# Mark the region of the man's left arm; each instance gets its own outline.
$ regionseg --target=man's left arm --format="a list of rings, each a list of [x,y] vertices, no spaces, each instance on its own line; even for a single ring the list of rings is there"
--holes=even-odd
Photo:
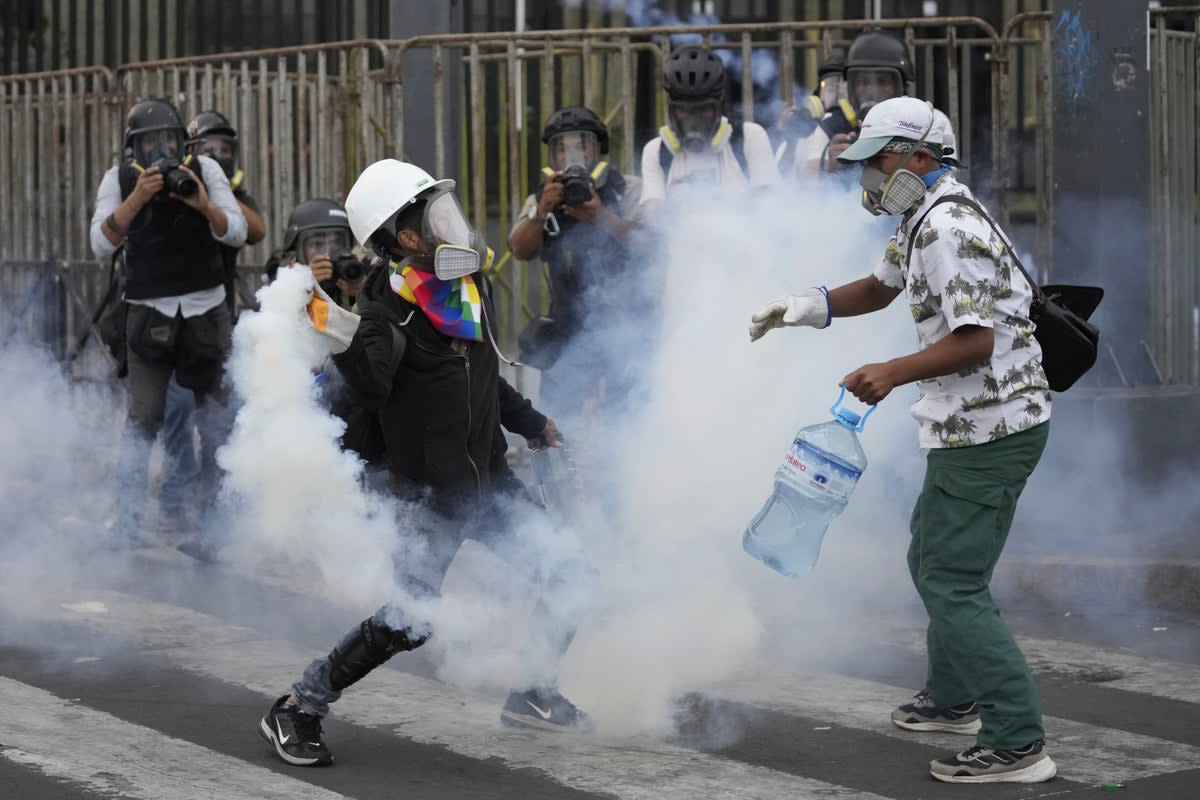
[[[246,221],[232,192],[228,179],[217,163],[205,156],[199,156],[198,161],[203,180],[196,193],[187,198],[179,197],[178,199],[203,214],[208,220],[215,238],[221,243],[231,247],[241,247],[246,241]],[[194,171],[182,166],[194,175]]]
[[[240,185],[238,188],[233,190],[234,197],[246,221],[247,231],[245,245],[255,245],[264,239],[266,234],[266,226],[259,203]]]
[[[498,386],[501,425],[506,429],[524,437],[529,443],[531,448],[549,445],[554,447],[561,446],[561,438],[554,422],[534,408],[531,402],[510,385],[503,377],[498,377]]]
[[[994,350],[993,309],[994,295],[1001,280],[997,266],[999,254],[992,251],[984,224],[970,216],[951,223],[948,205],[929,214],[929,229],[912,233],[921,237],[912,256],[927,281],[927,299],[936,299],[950,333],[932,345],[918,352],[882,363],[865,365],[844,377],[842,384],[864,403],[880,402],[896,386],[951,374],[990,360]]]

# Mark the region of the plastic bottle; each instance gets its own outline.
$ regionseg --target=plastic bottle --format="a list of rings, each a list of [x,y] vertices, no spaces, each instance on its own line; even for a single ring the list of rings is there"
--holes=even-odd
[[[535,477],[535,494],[544,506],[561,521],[572,522],[579,509],[582,493],[578,471],[568,446],[564,441],[560,447],[545,446],[534,451],[532,455],[532,464]]]
[[[746,529],[742,547],[751,555],[782,574],[800,578],[809,573],[817,561],[822,541],[829,524],[843,509],[868,462],[858,437],[875,406],[862,415],[841,407],[845,397],[844,387],[836,403],[831,408],[832,420],[802,428],[798,432],[784,461],[776,473],[774,491]]]

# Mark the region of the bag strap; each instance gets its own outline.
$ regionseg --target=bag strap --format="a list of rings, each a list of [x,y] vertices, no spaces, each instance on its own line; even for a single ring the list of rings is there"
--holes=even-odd
[[[743,123],[739,121],[731,123],[732,130],[730,140],[731,150],[741,170],[748,180],[752,179],[747,155],[745,151],[745,141]],[[675,156],[665,142],[661,142],[658,156],[659,164],[662,170],[665,183]]]
[[[922,224],[936,206],[947,203],[955,203],[965,205],[973,209],[985,220],[1000,239],[1012,260],[1031,288],[1033,297],[1040,302],[1045,302],[1045,297],[1040,287],[1032,278],[1024,267],[1011,244],[987,212],[977,201],[965,195],[955,194],[949,194],[938,198],[918,220],[911,230],[906,256],[905,265],[909,266],[917,234]]]

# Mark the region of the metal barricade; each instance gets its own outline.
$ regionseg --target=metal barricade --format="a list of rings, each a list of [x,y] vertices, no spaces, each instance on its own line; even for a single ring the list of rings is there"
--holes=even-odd
[[[1154,226],[1151,295],[1152,349],[1155,362],[1166,383],[1200,384],[1200,137],[1196,136],[1200,128],[1200,6],[1181,8],[1152,10],[1150,53],[1151,93],[1151,187],[1152,217]]]

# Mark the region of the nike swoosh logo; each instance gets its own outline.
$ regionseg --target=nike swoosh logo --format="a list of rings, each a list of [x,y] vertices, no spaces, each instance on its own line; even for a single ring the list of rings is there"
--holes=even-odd
[[[551,711],[546,711],[540,708],[531,701],[527,700],[527,704],[531,706],[544,720],[548,720],[551,715]]]
[[[276,727],[278,731],[279,737],[279,744],[282,745],[287,743],[291,736],[285,736],[279,723],[277,719]]]

